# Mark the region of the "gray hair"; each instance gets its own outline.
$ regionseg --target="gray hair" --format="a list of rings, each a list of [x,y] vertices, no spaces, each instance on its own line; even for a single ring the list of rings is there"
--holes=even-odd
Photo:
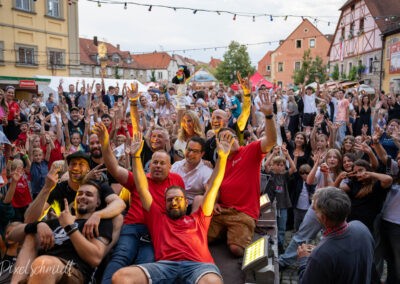
[[[326,187],[316,191],[313,198],[314,202],[314,208],[321,212],[328,220],[337,225],[345,221],[351,210],[351,203],[350,199],[346,193],[339,189],[335,187]]]

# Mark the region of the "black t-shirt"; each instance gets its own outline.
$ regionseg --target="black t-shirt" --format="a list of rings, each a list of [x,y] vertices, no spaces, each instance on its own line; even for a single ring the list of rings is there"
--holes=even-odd
[[[70,208],[73,208],[73,203],[76,195],[76,191],[69,187],[67,180],[62,182],[58,183],[49,196],[47,202],[51,206],[59,207],[61,212],[65,209],[64,204],[64,198],[66,198],[68,202]],[[108,184],[104,183],[101,186],[100,198],[101,203],[98,209],[100,210],[106,207],[107,205],[105,199],[110,195],[115,193]]]
[[[69,237],[65,232],[63,227],[59,223],[58,219],[53,219],[46,222],[53,231],[54,239],[54,245],[51,249],[46,251],[40,250],[38,255],[49,255],[59,257],[71,262],[70,263],[76,268],[81,271],[86,280],[90,279],[94,269],[80,258],[74,246]],[[102,219],[99,224],[99,236],[108,239],[111,243],[112,237],[113,227],[111,219]],[[78,219],[74,222],[78,223],[79,231],[82,232],[85,222],[86,224],[87,219]]]
[[[356,197],[357,193],[361,190],[362,184],[357,181],[351,180],[346,184],[350,187],[350,192],[347,192],[351,200],[351,212],[348,217],[348,221],[354,220],[358,220],[368,227],[371,232],[373,232],[373,224],[376,216],[381,212],[383,204],[386,198],[387,193],[389,189],[382,188],[381,183],[378,181],[373,185],[372,192],[365,196],[361,198]]]
[[[83,136],[85,128],[85,124],[84,119],[82,119],[75,125],[70,119],[68,122],[68,127],[70,138],[73,132],[77,132],[80,133],[81,136]]]

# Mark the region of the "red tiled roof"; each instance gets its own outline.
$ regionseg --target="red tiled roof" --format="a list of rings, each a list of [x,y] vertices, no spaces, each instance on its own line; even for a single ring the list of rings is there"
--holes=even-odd
[[[146,69],[167,69],[170,62],[172,58],[168,53],[164,52],[152,52],[154,53],[143,54],[139,54],[131,55],[134,61],[138,63]]]
[[[222,63],[222,60],[215,58],[211,57],[211,59],[209,63],[209,66],[213,68],[217,68],[218,65]]]
[[[107,55],[109,59],[107,63],[108,66],[114,66],[118,65],[120,67],[125,68],[140,69],[144,69],[143,67],[132,59],[129,51],[121,51],[116,47],[109,43],[104,42],[107,48]],[[92,39],[79,38],[80,50],[80,60],[81,64],[94,65],[99,65],[96,60],[97,50],[97,46],[95,46]],[[118,63],[111,60],[112,55],[118,54],[121,59]],[[127,58],[131,60],[131,64],[126,62]]]

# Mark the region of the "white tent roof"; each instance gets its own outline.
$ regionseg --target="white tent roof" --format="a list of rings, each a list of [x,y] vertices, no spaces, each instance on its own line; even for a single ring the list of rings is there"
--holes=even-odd
[[[45,98],[47,99],[49,93],[53,93],[58,102],[58,94],[57,90],[61,79],[63,80],[63,86],[64,90],[68,90],[68,85],[72,84],[76,84],[77,80],[79,80],[81,88],[82,80],[85,80],[85,84],[92,84],[93,80],[97,83],[101,83],[101,78],[75,77],[51,76],[42,76],[38,75],[34,77],[40,78],[51,79],[49,85],[45,86],[39,86],[39,92],[43,93]],[[147,92],[147,87],[143,84],[136,80],[116,79],[104,79],[106,90],[110,86],[116,86],[117,81],[121,91],[125,81],[130,88],[130,83],[138,82],[138,86],[139,92]]]

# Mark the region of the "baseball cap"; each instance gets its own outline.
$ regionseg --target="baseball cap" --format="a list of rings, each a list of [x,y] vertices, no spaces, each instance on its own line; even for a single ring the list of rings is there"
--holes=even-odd
[[[82,151],[79,151],[75,152],[67,156],[67,162],[69,166],[71,160],[73,159],[77,159],[80,158],[85,159],[88,163],[89,165],[90,163],[90,156],[84,152]]]

